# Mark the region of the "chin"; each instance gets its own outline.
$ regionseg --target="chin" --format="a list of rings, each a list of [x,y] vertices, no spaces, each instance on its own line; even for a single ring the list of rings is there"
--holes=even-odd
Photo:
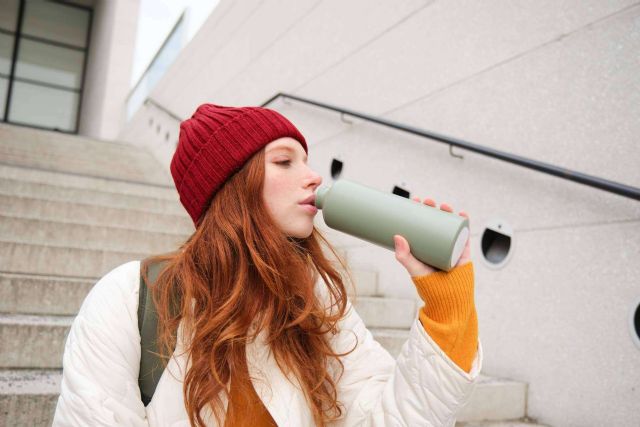
[[[312,233],[312,230],[308,231],[310,232],[302,233],[292,233],[288,235],[299,239],[305,239],[309,237]]]
[[[312,233],[313,231],[313,226],[307,229],[301,230],[300,229],[286,233],[288,236],[297,238],[302,239],[308,238]]]

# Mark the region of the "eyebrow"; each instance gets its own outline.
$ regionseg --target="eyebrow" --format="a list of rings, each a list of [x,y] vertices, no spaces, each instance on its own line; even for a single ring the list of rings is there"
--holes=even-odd
[[[272,148],[269,152],[271,153],[275,151],[282,150],[286,150],[294,153],[297,151],[292,148],[288,146],[278,146],[274,148]],[[305,159],[308,159],[308,157],[305,153]]]

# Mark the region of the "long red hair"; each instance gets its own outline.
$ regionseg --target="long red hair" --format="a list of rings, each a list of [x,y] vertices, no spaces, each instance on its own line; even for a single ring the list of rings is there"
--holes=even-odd
[[[186,337],[192,337],[185,345],[192,365],[185,376],[183,389],[185,404],[191,425],[204,426],[203,409],[210,409],[220,425],[225,417],[221,393],[227,393],[231,378],[244,387],[251,387],[246,361],[245,346],[262,330],[266,331],[268,343],[281,370],[296,376],[302,387],[317,425],[321,426],[340,416],[343,410],[338,400],[335,378],[329,372],[329,365],[343,369],[339,354],[335,353],[328,342],[329,334],[336,330],[337,322],[346,314],[347,294],[339,269],[349,275],[347,267],[341,258],[315,227],[308,238],[288,237],[279,229],[266,209],[262,194],[265,172],[264,148],[258,152],[218,190],[194,232],[178,251],[152,257],[151,261],[168,261],[151,290],[157,308],[159,323],[159,347],[167,360],[175,347],[177,327],[182,320]],[[328,310],[313,291],[319,276],[323,280],[317,285],[326,287],[331,305]],[[331,262],[322,250],[322,242],[339,263]],[[249,329],[254,320],[258,328]]]

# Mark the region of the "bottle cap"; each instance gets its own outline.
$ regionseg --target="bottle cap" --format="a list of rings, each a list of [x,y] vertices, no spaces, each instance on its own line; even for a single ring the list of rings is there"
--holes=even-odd
[[[456,265],[462,254],[465,248],[467,240],[468,240],[470,232],[468,227],[464,227],[459,233],[455,243],[450,261],[450,268],[452,268]]]
[[[329,190],[332,187],[329,185],[321,185],[316,191],[315,201],[315,205],[318,209],[322,209],[324,201],[326,194]]]

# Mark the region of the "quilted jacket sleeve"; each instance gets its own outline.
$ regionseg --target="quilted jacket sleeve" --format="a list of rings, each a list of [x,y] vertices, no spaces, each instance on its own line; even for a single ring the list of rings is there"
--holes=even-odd
[[[137,315],[139,276],[139,261],[131,261],[115,268],[98,281],[85,299],[67,337],[63,359],[63,376],[53,424],[54,427],[71,426],[129,426],[140,427],[148,425],[137,382],[140,356],[140,337],[137,327]]]
[[[396,361],[374,338],[352,306],[349,313],[342,321],[341,330],[333,339],[334,347],[340,351],[346,351],[352,348],[357,338],[357,345],[352,353],[343,358],[344,372],[338,383],[338,393],[345,408],[345,414],[335,425],[343,426],[454,426],[457,413],[468,400],[474,388],[482,363],[482,350],[480,344],[470,373],[466,373],[450,360],[425,331],[417,318],[413,323],[408,337]]]

